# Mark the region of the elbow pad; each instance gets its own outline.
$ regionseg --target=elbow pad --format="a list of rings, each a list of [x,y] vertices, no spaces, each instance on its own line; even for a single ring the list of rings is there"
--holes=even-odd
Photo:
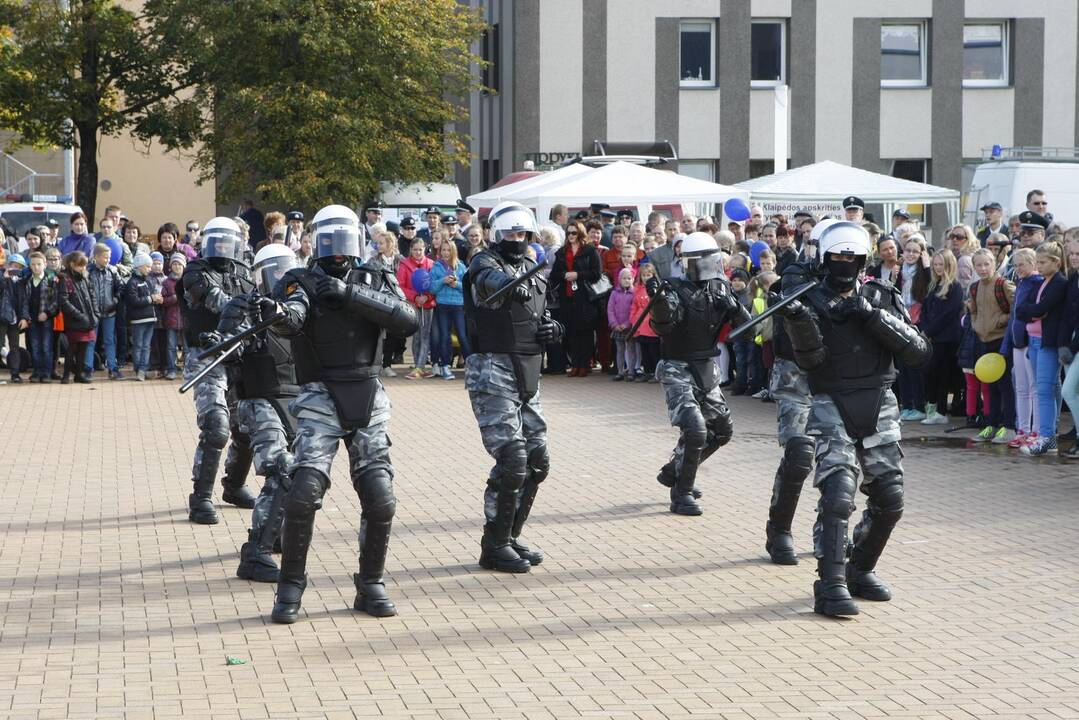
[[[804,309],[784,318],[784,327],[793,348],[796,362],[803,370],[811,371],[821,366],[825,359],[826,353],[820,329],[809,312]]]
[[[416,308],[398,298],[362,285],[350,285],[348,294],[346,295],[345,306],[348,311],[381,326],[394,335],[406,336],[415,333],[419,328],[419,316]]]
[[[652,309],[652,320],[658,325],[670,325],[678,323],[681,318],[681,305],[676,296],[669,292],[661,291],[655,302]]]
[[[868,332],[906,365],[913,368],[920,368],[926,365],[931,357],[932,351],[930,342],[918,329],[887,312],[877,309],[866,321],[865,326]]]

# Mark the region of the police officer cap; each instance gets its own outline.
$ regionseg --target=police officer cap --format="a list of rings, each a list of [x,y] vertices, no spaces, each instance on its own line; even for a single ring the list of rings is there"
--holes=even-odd
[[[1043,215],[1027,210],[1018,215],[1021,227],[1025,228],[1046,230],[1049,226],[1049,222]]]
[[[906,210],[902,208],[897,208],[893,213],[893,217],[901,217],[907,220],[911,220],[911,214]]]
[[[800,209],[793,214],[793,218],[798,218],[803,217],[812,219],[814,217],[812,213],[807,210],[803,208],[804,209]]]
[[[425,212],[426,215],[435,214],[441,216],[442,214],[441,209],[436,206],[430,206]]]
[[[603,203],[593,203],[589,206],[593,213],[598,213],[603,210],[609,208],[609,204]]]
[[[1002,205],[998,202],[994,201],[989,201],[979,209],[983,211],[988,210],[1003,210]]]
[[[49,227],[59,227],[60,224],[59,221],[54,218],[48,218],[45,224]]]
[[[617,216],[621,218],[625,217],[633,219],[634,215],[632,211],[627,209],[623,209],[618,211]]]
[[[476,209],[465,201],[464,199],[458,199],[456,203],[456,207],[457,209],[466,211],[472,214],[476,214]]]
[[[400,225],[396,222],[391,220],[387,220],[385,224],[387,230],[396,234],[399,232]]]
[[[288,221],[298,221],[303,222],[305,218],[303,211],[293,210],[288,213],[286,217]]]
[[[602,209],[599,214],[605,218],[613,218],[617,217],[617,213],[611,210],[607,209]]]
[[[458,221],[456,215],[447,213],[442,215],[441,219],[442,225],[457,225]]]
[[[400,228],[404,229],[409,228],[416,228],[416,220],[413,216],[409,215],[401,219],[399,223]]]
[[[590,217],[590,213],[585,210],[581,210],[574,215],[574,219],[579,220],[585,220]]]
[[[368,203],[365,207],[365,211],[372,211],[381,214],[383,206],[383,203],[380,201],[375,201]]]
[[[854,196],[847,196],[842,202],[842,206],[844,210],[854,207],[860,208],[864,210],[865,204],[861,198]]]

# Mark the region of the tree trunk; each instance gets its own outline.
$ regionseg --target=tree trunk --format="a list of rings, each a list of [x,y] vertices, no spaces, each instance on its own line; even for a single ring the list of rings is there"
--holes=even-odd
[[[78,124],[77,129],[79,139],[78,143],[79,149],[77,175],[76,202],[87,216],[88,231],[93,232],[96,215],[96,198],[98,187],[98,166],[97,151],[98,147],[97,126]]]

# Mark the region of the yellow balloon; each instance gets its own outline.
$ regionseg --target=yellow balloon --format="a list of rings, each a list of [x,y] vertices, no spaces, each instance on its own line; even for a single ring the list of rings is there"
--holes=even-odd
[[[988,384],[996,382],[1002,378],[1006,370],[1006,361],[1003,355],[999,353],[986,353],[977,360],[975,366],[975,375],[979,381]]]

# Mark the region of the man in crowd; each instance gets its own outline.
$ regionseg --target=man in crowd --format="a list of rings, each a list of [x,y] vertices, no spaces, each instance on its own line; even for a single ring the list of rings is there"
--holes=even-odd
[[[50,218],[47,219],[45,224],[48,229],[50,235],[45,244],[52,245],[57,245],[59,241],[60,223],[54,218]]]
[[[602,227],[602,237],[600,243],[604,248],[611,248],[611,234],[615,226],[615,221],[618,214],[607,207],[604,207],[599,213],[600,220]]]
[[[1046,232],[1051,220],[1036,212],[1027,210],[1018,215],[1020,225],[1019,240],[1021,247],[1035,249],[1046,239]]]
[[[400,236],[398,239],[398,254],[405,258],[409,255],[413,239],[417,236],[417,222],[414,216],[408,215],[401,219],[399,226]]]
[[[842,207],[844,212],[845,218],[848,222],[860,223],[864,221],[864,210],[865,204],[861,198],[854,196],[848,196],[842,202]]]
[[[912,219],[910,214],[905,208],[898,208],[892,213],[891,224],[891,228],[889,232],[889,235],[898,239],[898,228]]]
[[[245,199],[242,205],[243,209],[239,216],[247,225],[249,230],[248,243],[252,253],[266,238],[266,231],[264,227],[264,214],[255,207],[252,199]]]
[[[286,214],[286,219],[289,229],[289,244],[292,249],[298,248],[304,229],[304,222],[305,218],[303,212],[298,210],[293,210]]]
[[[183,237],[182,243],[196,250],[201,249],[200,225],[198,221],[192,219],[187,221],[185,225],[185,233]]]
[[[365,215],[364,224],[364,230],[366,238],[371,239],[375,228],[374,226],[382,222],[383,204],[381,201],[373,201],[366,205],[364,211]]]
[[[1037,189],[1033,189],[1027,193],[1026,200],[1026,209],[1043,217],[1046,222],[1046,227],[1053,222],[1053,215],[1048,209],[1048,201],[1044,191]]]
[[[1003,209],[1000,202],[992,201],[987,203],[980,208],[985,217],[985,225],[977,231],[977,236],[980,242],[983,247],[987,246],[988,238],[991,234],[998,233],[1008,235],[1008,228],[1005,226],[1003,216]]]
[[[679,227],[680,232],[687,235],[697,231],[697,217],[693,215],[685,215],[681,220]]]
[[[472,222],[476,212],[475,208],[469,204],[463,199],[457,199],[456,207],[455,211],[458,227],[461,231],[467,228]]]
[[[427,250],[430,251],[432,243],[433,232],[441,227],[441,212],[439,208],[435,206],[431,206],[425,212],[426,226],[418,230],[417,237],[424,240]],[[407,256],[408,253],[403,253]]]
[[[567,206],[563,204],[557,204],[550,210],[550,218],[553,223],[564,229],[569,221],[569,212]]]
[[[115,267],[121,264],[131,268],[133,260],[130,250],[118,235],[115,222],[107,215],[100,222],[100,230],[98,242],[104,244],[109,248],[110,254],[108,265]]]

